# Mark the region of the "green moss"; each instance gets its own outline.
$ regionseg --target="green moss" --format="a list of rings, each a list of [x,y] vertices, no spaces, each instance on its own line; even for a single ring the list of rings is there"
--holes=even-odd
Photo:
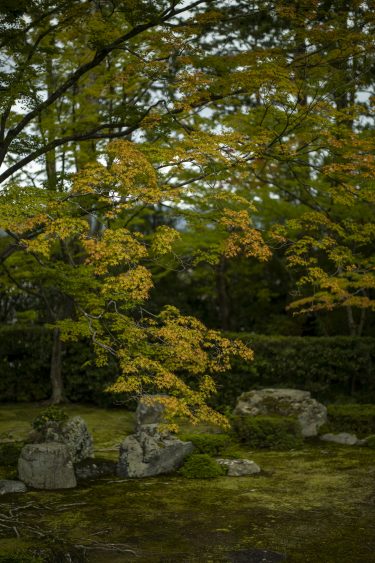
[[[35,556],[26,552],[18,551],[12,554],[2,556],[0,554],[0,563],[42,563],[46,560],[40,556]]]
[[[101,455],[112,459],[117,457],[118,453],[117,447],[123,439],[129,434],[133,432],[134,424],[134,414],[123,409],[106,409],[78,404],[68,404],[64,406],[64,410],[69,417],[79,415],[83,417],[87,424],[89,430],[92,434],[94,439],[94,446],[96,451],[100,451]],[[6,404],[0,405],[0,440],[8,440],[21,441],[26,439],[31,427],[32,421],[44,411],[45,407],[34,404],[24,403],[26,404]]]
[[[188,479],[210,479],[222,476],[226,474],[225,468],[217,463],[216,460],[211,457],[207,454],[192,454],[185,462],[179,471],[179,474]]]
[[[227,563],[230,554],[242,550],[262,549],[287,554],[287,563],[369,563],[375,550],[374,522],[375,518],[374,487],[375,461],[374,451],[366,447],[346,448],[339,445],[318,442],[306,442],[301,449],[290,451],[252,450],[246,445],[231,445],[226,449],[236,449],[236,457],[252,459],[264,470],[259,476],[232,478],[227,477],[203,480],[185,479],[178,475],[134,480],[109,477],[65,491],[29,491],[22,495],[1,497],[1,513],[8,514],[10,509],[24,525],[18,527],[20,538],[12,530],[0,529],[0,556],[10,556],[16,553],[42,558],[43,563],[68,560],[67,552],[75,563],[83,560],[83,549],[76,546],[88,546],[86,559],[92,563],[135,561],[142,563],[163,563],[179,561]],[[121,433],[124,419],[116,422],[99,408],[90,419],[102,424],[103,437],[113,426]],[[97,548],[100,543],[131,550],[136,554]],[[24,526],[40,529],[47,537],[40,537]],[[225,449],[222,457],[228,457]]]
[[[269,448],[281,450],[286,450],[301,447],[303,442],[296,419],[289,417],[267,416],[257,416],[245,415],[243,416],[234,416],[232,422],[234,431],[240,441],[253,448]]]
[[[183,434],[179,437],[185,441],[191,441],[195,447],[195,448],[198,453],[211,455],[212,456],[219,456],[225,447],[229,446],[230,440],[230,436],[227,434],[213,434],[203,433],[201,434]]]

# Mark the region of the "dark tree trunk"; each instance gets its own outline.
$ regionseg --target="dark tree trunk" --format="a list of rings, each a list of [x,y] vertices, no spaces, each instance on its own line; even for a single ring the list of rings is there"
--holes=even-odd
[[[50,370],[50,378],[52,390],[51,398],[48,402],[51,404],[57,404],[61,403],[66,402],[66,398],[64,388],[64,384],[62,374],[62,361],[61,357],[62,353],[62,342],[60,336],[60,330],[56,327],[53,332],[53,341],[51,361]]]
[[[226,276],[226,267],[225,258],[222,257],[217,268],[217,297],[219,313],[220,328],[225,331],[230,329],[230,301],[228,293],[227,283]]]

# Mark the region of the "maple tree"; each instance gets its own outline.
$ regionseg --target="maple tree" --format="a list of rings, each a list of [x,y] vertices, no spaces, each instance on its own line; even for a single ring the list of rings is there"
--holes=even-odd
[[[216,331],[206,329],[201,322],[192,317],[183,317],[174,307],[166,307],[157,315],[150,315],[144,307],[152,285],[152,278],[146,264],[169,252],[178,234],[176,230],[162,224],[151,237],[124,227],[120,219],[128,211],[134,212],[135,206],[149,204],[171,197],[169,188],[158,184],[156,171],[145,155],[131,143],[119,140],[108,147],[114,158],[109,168],[99,164],[87,167],[75,177],[70,188],[62,192],[10,186],[3,191],[0,203],[3,228],[17,240],[18,248],[34,259],[33,269],[29,269],[28,281],[35,287],[39,285],[44,292],[52,286],[60,301],[70,302],[70,309],[62,308],[62,318],[55,318],[53,325],[62,341],[91,337],[96,352],[97,364],[102,365],[113,355],[116,359],[121,373],[110,390],[130,393],[138,397],[146,393],[168,392],[164,401],[171,416],[177,414],[189,417],[192,421],[205,420],[224,424],[225,418],[207,407],[207,399],[215,390],[214,373],[229,368],[231,356],[240,355],[250,361],[253,353],[239,341],[229,341]],[[18,256],[15,252],[7,261],[7,273],[25,283],[24,272],[19,270]],[[102,231],[92,231],[87,216],[91,209],[104,220],[112,222]],[[243,244],[228,231],[223,248],[232,253]],[[188,386],[178,374],[184,371],[196,377],[195,385]],[[246,240],[248,225],[245,226],[245,243],[251,248],[250,241]],[[24,234],[31,231],[37,232],[31,239]],[[257,252],[258,239],[252,252]],[[224,215],[223,223],[227,224],[228,218]],[[56,399],[64,399],[61,394]]]

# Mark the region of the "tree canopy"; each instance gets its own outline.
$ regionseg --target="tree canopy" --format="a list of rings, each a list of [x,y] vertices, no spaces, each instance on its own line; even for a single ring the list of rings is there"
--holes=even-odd
[[[237,342],[231,343],[212,328],[235,329],[265,327],[265,312],[274,319],[271,330],[298,330],[298,321],[286,320],[285,307],[306,317],[345,313],[350,334],[362,334],[375,307],[374,216],[374,17],[370,2],[326,1],[280,2],[141,0],[55,1],[25,0],[16,6],[3,2],[0,12],[2,70],[0,74],[0,174],[1,250],[4,320],[25,319],[54,326],[56,338],[53,356],[58,361],[62,339],[92,337],[99,363],[114,355],[122,371],[114,388],[139,393],[168,390],[179,400],[170,409],[202,418],[213,415],[205,401],[214,389],[213,372],[228,368],[230,355],[242,354],[250,360],[252,354]],[[196,388],[188,388],[180,375],[184,370],[197,374]]]

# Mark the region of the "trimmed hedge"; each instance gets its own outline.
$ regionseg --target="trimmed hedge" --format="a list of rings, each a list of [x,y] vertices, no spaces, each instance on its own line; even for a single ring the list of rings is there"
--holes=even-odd
[[[375,405],[371,404],[348,404],[346,405],[328,405],[327,409],[328,413],[328,422],[320,429],[320,433],[331,432],[335,433],[344,432],[355,433],[360,439],[371,435],[375,435]]]
[[[254,361],[249,364],[238,360],[234,360],[231,372],[222,373],[217,376],[219,392],[213,400],[211,405],[224,411],[225,406],[234,407],[239,394],[252,389],[272,387],[295,388],[310,391],[314,398],[326,403],[355,401],[362,402],[375,402],[375,338],[367,337],[293,337],[267,336],[243,333],[227,335],[243,340],[254,352]]]
[[[2,326],[0,330],[0,401],[9,402],[29,402],[46,400],[51,394],[50,378],[49,376],[52,345],[52,333],[41,326],[28,327]],[[66,394],[69,400],[73,402],[92,403],[102,406],[107,406],[119,399],[110,394],[104,392],[104,388],[115,380],[117,371],[114,361],[108,366],[98,368],[94,362],[94,356],[88,342],[65,343],[62,355],[63,374]]]
[[[302,447],[303,441],[298,424],[295,418],[278,416],[259,416],[245,415],[243,416],[237,416],[233,417],[232,422],[233,429],[239,441],[254,449],[266,449],[287,450]]]
[[[264,336],[243,333],[228,335],[243,340],[255,351],[254,361],[249,364],[236,360],[230,373],[222,373],[217,376],[219,392],[212,400],[212,406],[223,411],[234,406],[237,398],[243,392],[254,388],[277,387],[289,387],[309,390],[319,400],[326,402],[344,401],[349,397],[360,402],[375,402],[375,338],[325,337],[292,337]],[[0,328],[0,401],[40,401],[50,396],[49,366],[52,344],[50,331],[38,326],[24,327],[5,325]],[[72,402],[88,402],[104,406],[128,398],[111,395],[104,392],[104,388],[116,378],[117,368],[114,361],[108,367],[95,367],[93,354],[88,342],[67,343],[63,355],[63,370],[67,396]]]

